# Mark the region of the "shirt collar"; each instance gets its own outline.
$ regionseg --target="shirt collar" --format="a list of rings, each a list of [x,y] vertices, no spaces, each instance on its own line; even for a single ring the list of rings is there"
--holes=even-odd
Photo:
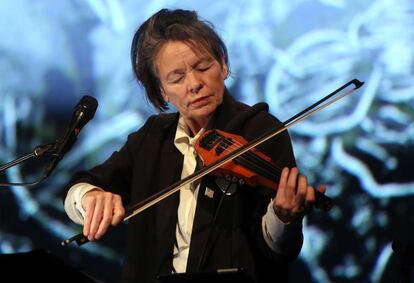
[[[189,127],[185,124],[184,119],[181,115],[180,115],[177,126],[174,142],[175,147],[184,155],[187,150],[188,146],[193,146],[195,142],[200,136],[204,131],[205,129],[203,128],[193,137],[190,136],[190,131]]]

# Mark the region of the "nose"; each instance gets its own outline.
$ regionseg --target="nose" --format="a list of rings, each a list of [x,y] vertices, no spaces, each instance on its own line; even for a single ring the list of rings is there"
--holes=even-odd
[[[188,81],[189,79],[188,87],[188,91],[192,94],[196,94],[201,90],[203,86],[201,80],[193,73],[195,72],[190,72],[188,75]]]

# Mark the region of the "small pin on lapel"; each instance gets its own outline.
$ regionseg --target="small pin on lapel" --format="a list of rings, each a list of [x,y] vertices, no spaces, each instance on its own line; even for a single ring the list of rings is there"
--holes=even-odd
[[[205,192],[205,196],[209,197],[211,200],[214,196],[214,190],[210,189],[211,188],[206,187]]]

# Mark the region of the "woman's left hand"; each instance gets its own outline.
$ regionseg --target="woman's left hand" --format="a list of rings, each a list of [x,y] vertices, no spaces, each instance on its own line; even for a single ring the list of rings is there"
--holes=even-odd
[[[282,172],[276,196],[273,200],[273,207],[276,214],[281,221],[285,223],[289,223],[304,216],[306,212],[305,208],[309,207],[315,200],[315,189],[311,186],[308,185],[306,176],[300,175],[298,169],[295,167],[291,169],[285,167]],[[318,185],[317,190],[323,194],[326,190],[326,186],[322,185]]]

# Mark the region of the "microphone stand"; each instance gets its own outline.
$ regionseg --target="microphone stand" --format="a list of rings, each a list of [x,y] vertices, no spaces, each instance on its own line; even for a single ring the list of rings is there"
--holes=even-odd
[[[56,148],[56,142],[52,142],[54,143],[49,143],[37,146],[34,149],[31,153],[27,154],[0,166],[0,173],[4,171],[9,168],[19,164],[25,161],[29,160],[33,158],[37,158],[42,156],[45,154],[50,154],[54,152]],[[0,186],[27,185],[33,185],[38,183],[42,181],[45,177],[41,177],[43,178],[38,181],[30,183],[0,183]]]
[[[39,183],[48,177],[55,168],[64,155],[73,145],[76,140],[79,133],[82,128],[87,122],[93,118],[98,105],[96,99],[90,96],[84,96],[77,105],[71,122],[65,132],[62,138],[55,142],[42,145],[36,147],[33,152],[3,165],[0,168],[0,173],[9,168],[34,157],[39,157],[47,153],[51,153],[54,157],[45,170],[40,180],[32,183],[0,183],[0,186],[18,186],[33,185]]]

